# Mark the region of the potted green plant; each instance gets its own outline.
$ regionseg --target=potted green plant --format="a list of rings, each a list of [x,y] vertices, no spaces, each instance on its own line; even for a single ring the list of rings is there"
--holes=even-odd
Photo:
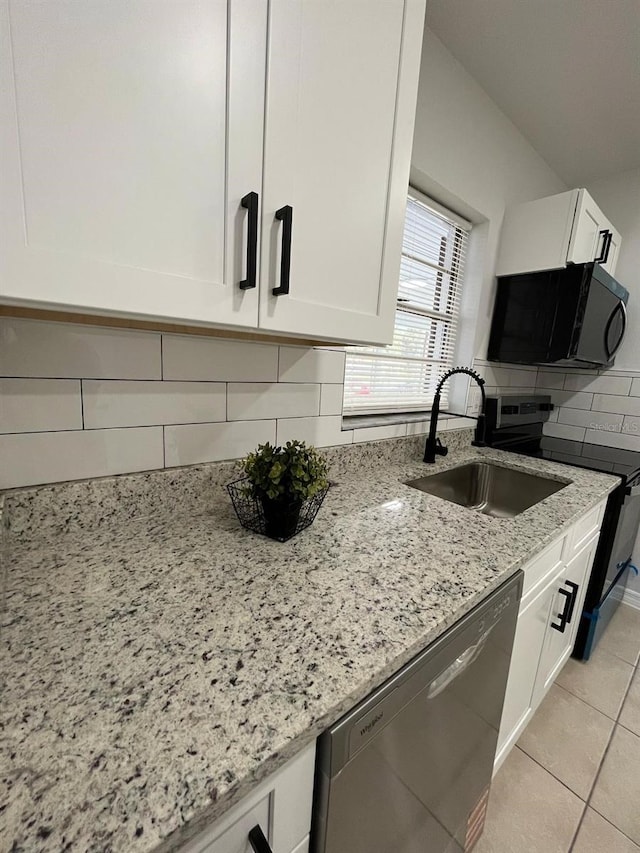
[[[303,504],[328,489],[328,467],[325,458],[312,446],[307,446],[304,442],[295,440],[286,443],[284,447],[275,447],[268,443],[261,445],[240,462],[241,468],[248,481],[247,486],[253,497],[261,503],[264,514],[266,535],[278,539],[287,539],[296,532]]]

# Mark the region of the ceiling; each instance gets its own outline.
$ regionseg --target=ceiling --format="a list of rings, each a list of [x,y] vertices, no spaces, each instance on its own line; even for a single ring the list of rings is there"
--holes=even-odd
[[[568,186],[582,186],[597,179],[640,167],[640,0],[427,0],[427,24]]]

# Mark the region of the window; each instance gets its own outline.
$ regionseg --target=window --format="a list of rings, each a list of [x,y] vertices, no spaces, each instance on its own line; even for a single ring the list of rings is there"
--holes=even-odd
[[[437,384],[442,374],[453,365],[465,255],[470,224],[411,189],[407,204],[393,344],[387,347],[352,347],[347,350],[344,399],[344,414],[359,414],[426,410],[431,407]],[[447,406],[447,384],[442,393],[442,407]]]

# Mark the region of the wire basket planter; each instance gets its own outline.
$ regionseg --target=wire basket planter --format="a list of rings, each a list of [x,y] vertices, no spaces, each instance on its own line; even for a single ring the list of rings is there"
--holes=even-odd
[[[235,512],[241,525],[247,529],[281,542],[287,541],[312,524],[330,488],[329,484],[311,498],[298,503],[278,507],[277,513],[270,511],[269,502],[265,505],[262,500],[252,494],[249,478],[242,478],[227,485],[227,489],[231,498]]]

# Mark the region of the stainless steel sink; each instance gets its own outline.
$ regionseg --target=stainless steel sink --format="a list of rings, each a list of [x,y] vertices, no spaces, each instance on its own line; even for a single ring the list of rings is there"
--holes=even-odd
[[[491,516],[502,518],[511,518],[543,500],[563,488],[567,483],[482,461],[468,463],[437,474],[410,480],[405,484],[422,491]]]

